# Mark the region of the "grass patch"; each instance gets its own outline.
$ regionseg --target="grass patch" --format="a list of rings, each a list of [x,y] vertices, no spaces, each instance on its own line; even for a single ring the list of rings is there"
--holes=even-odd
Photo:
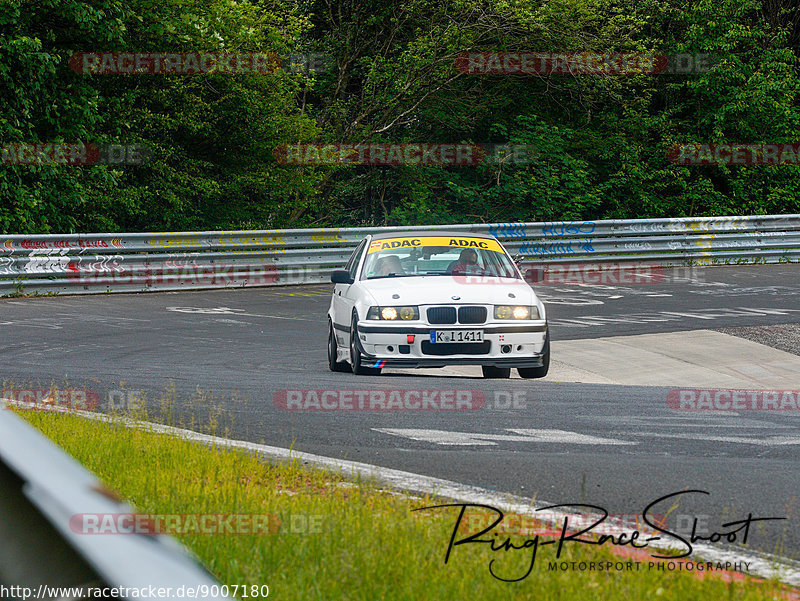
[[[283,526],[276,535],[175,535],[180,541],[195,552],[222,584],[269,585],[270,598],[285,600],[384,600],[400,601],[478,599],[678,599],[783,599],[783,585],[752,580],[728,583],[711,577],[701,580],[689,573],[646,570],[646,564],[638,571],[548,571],[548,561],[554,561],[554,545],[540,549],[536,565],[527,579],[512,584],[497,580],[488,573],[489,561],[496,559],[494,570],[509,579],[524,574],[530,562],[529,550],[491,553],[487,545],[465,545],[455,548],[446,566],[443,559],[457,515],[456,510],[412,512],[416,508],[446,502],[438,499],[416,499],[380,490],[374,482],[346,482],[341,476],[301,465],[298,461],[271,464],[243,451],[208,447],[163,435],[59,413],[24,411],[19,414],[45,434],[141,511],[148,514],[279,514]],[[622,561],[606,549],[573,545],[562,556],[561,561]],[[315,518],[319,532],[308,532],[310,520]],[[520,546],[526,537],[516,536],[513,541]]]

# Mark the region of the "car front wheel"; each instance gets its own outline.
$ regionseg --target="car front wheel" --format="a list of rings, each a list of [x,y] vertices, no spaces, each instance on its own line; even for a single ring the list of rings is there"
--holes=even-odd
[[[362,364],[362,357],[358,345],[357,318],[354,313],[352,321],[350,335],[350,356],[352,372],[356,375],[377,375],[381,373],[381,369],[379,368],[367,367]]]
[[[338,361],[337,343],[335,338],[335,334],[332,322],[329,321],[328,355],[328,365],[330,370],[334,372],[345,372],[349,371],[347,363]]]

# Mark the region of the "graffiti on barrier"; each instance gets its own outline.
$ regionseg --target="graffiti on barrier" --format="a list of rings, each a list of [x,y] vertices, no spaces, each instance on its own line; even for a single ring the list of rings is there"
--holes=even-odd
[[[593,253],[595,250],[592,243],[592,239],[580,239],[554,243],[526,243],[521,246],[519,250],[520,254],[542,256]]]
[[[499,223],[490,225],[488,231],[489,234],[498,238],[503,238],[526,237],[526,231],[523,223]]]
[[[198,236],[190,237],[175,237],[169,236],[149,239],[146,243],[151,247],[171,249],[188,248],[205,248],[212,249],[218,247],[226,248],[231,247],[242,247],[283,246],[285,242],[282,234],[266,235],[240,235],[227,235],[203,237]]]
[[[346,240],[339,235],[338,230],[326,231],[323,233],[312,235],[312,241],[318,243],[324,244],[329,243],[337,243],[346,242]]]
[[[0,251],[13,253],[17,252],[38,253],[57,252],[65,255],[71,251],[77,251],[81,253],[86,250],[94,249],[117,248],[122,248],[123,246],[121,238],[114,238],[110,240],[98,239],[91,240],[79,239],[38,239],[30,238],[16,241],[14,240],[5,240]]]
[[[272,235],[267,235],[249,236],[245,235],[231,236],[221,236],[209,239],[209,246],[220,246],[224,247],[231,246],[250,246],[254,247],[261,246],[281,246],[285,244],[284,238],[282,234],[276,234]]]
[[[543,225],[542,232],[545,236],[553,236],[558,237],[565,236],[590,234],[594,232],[596,227],[595,223],[590,221],[578,222],[570,222],[558,221],[556,222],[548,222]]]

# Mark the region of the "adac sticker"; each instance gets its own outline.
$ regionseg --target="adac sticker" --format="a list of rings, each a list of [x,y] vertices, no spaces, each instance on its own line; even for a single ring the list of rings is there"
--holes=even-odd
[[[471,248],[487,250],[495,252],[503,252],[501,246],[494,240],[483,238],[479,238],[459,236],[431,236],[427,237],[412,237],[385,239],[373,241],[370,245],[369,254],[380,251],[389,250],[400,250],[426,246],[464,248]]]

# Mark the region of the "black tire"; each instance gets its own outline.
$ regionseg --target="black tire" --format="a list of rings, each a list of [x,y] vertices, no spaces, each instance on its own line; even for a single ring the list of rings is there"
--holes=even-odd
[[[330,370],[334,372],[346,372],[350,371],[348,364],[344,362],[337,361],[337,345],[333,326],[331,322],[329,321],[328,355],[328,365]]]
[[[511,368],[498,367],[494,366],[482,366],[483,377],[486,378],[501,379],[510,378]]]
[[[357,318],[355,313],[354,313],[351,325],[350,340],[350,349],[351,369],[354,375],[377,375],[381,373],[381,368],[366,367],[362,365],[362,357],[358,345]]]
[[[549,331],[546,335],[545,342],[543,349],[543,363],[542,367],[524,368],[518,368],[517,370],[521,378],[530,379],[542,378],[546,376],[549,370],[550,356],[550,344]]]

